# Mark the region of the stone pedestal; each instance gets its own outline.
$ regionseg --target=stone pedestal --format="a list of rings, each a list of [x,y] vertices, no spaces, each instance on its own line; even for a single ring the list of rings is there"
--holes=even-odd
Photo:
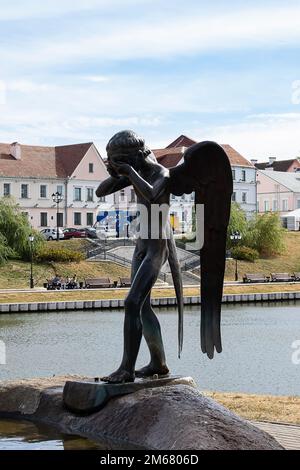
[[[116,384],[112,384],[100,382],[96,379],[93,381],[88,380],[84,381],[67,381],[64,387],[63,394],[63,401],[66,408],[72,412],[77,414],[86,415],[94,413],[100,410],[113,398],[134,393],[140,390],[181,384],[196,388],[194,380],[190,377],[170,376],[158,378],[137,379],[136,382]]]

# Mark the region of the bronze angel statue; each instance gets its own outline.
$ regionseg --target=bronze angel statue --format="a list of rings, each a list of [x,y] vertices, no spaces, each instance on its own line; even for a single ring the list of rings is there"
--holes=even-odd
[[[110,177],[101,183],[96,192],[98,197],[106,196],[132,185],[136,193],[138,204],[144,206],[150,215],[153,204],[170,206],[170,194],[178,196],[195,192],[195,204],[204,204],[204,242],[200,252],[201,268],[201,349],[212,360],[215,351],[222,352],[220,325],[222,292],[225,266],[226,236],[230,213],[232,189],[232,173],[228,158],[222,147],[215,143],[207,141],[196,144],[187,149],[183,156],[183,163],[169,170],[158,163],[152,151],[146,147],[144,140],[132,131],[122,131],[113,136],[107,144],[108,170]],[[160,222],[160,237],[152,237],[151,217],[148,216],[148,237],[138,237],[132,261],[131,287],[125,302],[124,335],[124,346],[122,360],[118,370],[100,379],[106,382],[113,383],[132,382],[137,377],[159,376],[168,374],[169,370],[166,361],[160,325],[151,305],[151,291],[158,277],[163,264],[169,261],[176,294],[178,309],[178,333],[179,357],[183,346],[183,292],[181,274],[171,227],[169,217],[163,218]],[[150,352],[150,363],[141,369],[135,370],[136,362],[143,335]]]

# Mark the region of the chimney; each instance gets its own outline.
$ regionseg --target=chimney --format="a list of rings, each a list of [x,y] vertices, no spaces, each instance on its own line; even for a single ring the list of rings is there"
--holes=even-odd
[[[269,157],[269,166],[272,166],[276,160],[276,157]]]
[[[21,145],[17,142],[15,142],[10,145],[10,154],[17,160],[21,160]]]
[[[251,159],[250,161],[254,167],[258,162],[258,160],[256,159]]]

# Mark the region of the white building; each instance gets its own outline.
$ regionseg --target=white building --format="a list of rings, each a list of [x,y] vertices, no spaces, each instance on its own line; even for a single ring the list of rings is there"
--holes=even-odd
[[[249,218],[256,212],[257,193],[256,176],[257,171],[254,165],[245,158],[228,144],[221,144],[228,156],[232,168],[233,182],[233,193],[232,200],[239,204]],[[181,135],[164,149],[158,149],[154,150],[157,160],[165,167],[170,168],[178,165],[182,163],[185,150],[197,142],[185,136]],[[177,224],[182,224],[190,229],[192,225],[192,214],[194,202],[194,194],[178,197],[172,197],[171,204],[171,213],[173,212],[178,220]]]

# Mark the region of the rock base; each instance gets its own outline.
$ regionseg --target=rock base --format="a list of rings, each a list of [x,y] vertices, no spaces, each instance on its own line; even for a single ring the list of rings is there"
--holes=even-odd
[[[71,376],[62,378],[39,379],[0,383],[0,417],[20,418],[47,424],[67,434],[73,434],[90,438],[101,443],[103,448],[123,450],[128,449],[163,450],[283,450],[274,438],[234,414],[213,400],[204,396],[196,389],[189,385],[179,384],[142,389],[128,395],[112,398],[103,409],[89,416],[77,416],[63,407],[63,388],[66,381],[72,380]],[[76,376],[76,380],[83,379]]]

